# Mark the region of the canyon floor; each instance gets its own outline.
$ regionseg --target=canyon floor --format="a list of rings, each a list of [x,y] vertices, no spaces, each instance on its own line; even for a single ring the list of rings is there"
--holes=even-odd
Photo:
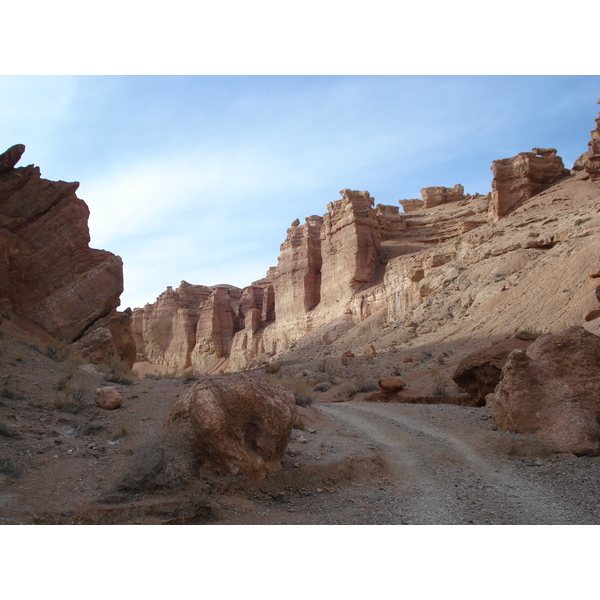
[[[193,479],[181,468],[177,448],[164,437],[164,425],[174,401],[191,387],[195,380],[153,377],[107,382],[112,377],[29,341],[9,341],[2,339],[0,406],[0,524],[389,524],[600,524],[600,457],[578,457],[558,453],[533,438],[497,430],[488,409],[446,405],[384,404],[364,402],[365,391],[348,394],[348,381],[359,376],[363,389],[379,376],[388,375],[394,359],[388,356],[360,357],[347,365],[329,363],[325,369],[321,358],[305,364],[290,359],[272,378],[287,385],[299,385],[317,375],[328,379],[299,412],[299,416],[280,469],[258,483],[234,478]],[[93,403],[93,390],[100,385],[115,385],[123,397],[123,407],[112,411],[101,410]],[[402,374],[417,388],[423,373],[430,373],[438,363],[426,353]],[[453,369],[452,360],[443,369]]]

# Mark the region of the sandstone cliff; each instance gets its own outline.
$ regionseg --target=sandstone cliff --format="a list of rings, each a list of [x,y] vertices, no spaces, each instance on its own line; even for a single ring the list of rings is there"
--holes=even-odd
[[[0,301],[5,312],[27,319],[55,338],[65,343],[81,342],[80,349],[86,349],[100,359],[99,349],[90,347],[90,336],[96,327],[102,327],[105,333],[103,345],[131,365],[135,357],[135,346],[129,330],[129,316],[116,311],[123,288],[122,260],[108,251],[89,249],[88,206],[75,195],[79,183],[54,182],[42,179],[39,168],[32,165],[14,168],[25,149],[25,145],[15,145],[0,156]]]
[[[369,343],[384,351],[421,340],[430,343],[450,337],[475,348],[491,337],[511,337],[519,328],[553,333],[573,324],[583,324],[589,331],[598,331],[597,303],[588,274],[600,268],[598,209],[600,205],[600,188],[594,179],[593,153],[579,160],[579,170],[568,171],[554,149],[538,149],[494,162],[492,190],[488,195],[465,194],[463,186],[422,188],[422,199],[400,200],[404,213],[396,206],[377,205],[367,191],[341,190],[341,199],[328,204],[325,216],[309,216],[303,225],[298,219],[289,227],[276,267],[269,269],[266,278],[242,290],[230,287],[204,288],[205,298],[190,298],[191,305],[168,304],[163,296],[181,294],[180,290],[166,292],[154,303],[133,312],[138,351],[149,361],[201,373],[238,370],[259,365],[295,347],[324,344],[359,353],[366,342],[357,332],[373,331]],[[589,147],[600,137],[596,129]]]

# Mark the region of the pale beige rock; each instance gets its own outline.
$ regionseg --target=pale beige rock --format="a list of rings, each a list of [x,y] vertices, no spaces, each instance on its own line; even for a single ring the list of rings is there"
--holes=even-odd
[[[205,378],[196,383],[189,392],[174,405],[170,420],[175,429],[187,438],[195,461],[202,474],[235,475],[261,480],[269,473],[279,468],[281,459],[289,441],[296,414],[295,396],[289,391],[264,379],[241,374],[216,378]]]
[[[591,138],[590,142],[588,143],[589,149],[583,161],[583,167],[589,175],[591,181],[595,183],[600,182],[600,112],[595,120],[596,128],[590,132]]]
[[[510,354],[502,371],[502,378],[490,404],[494,419],[499,427],[520,433],[533,435],[542,441],[553,445],[563,452],[571,452],[577,455],[600,455],[600,337],[593,334],[578,326],[573,326],[558,334],[543,336],[532,343],[527,352],[516,350]]]
[[[113,410],[122,407],[122,398],[116,388],[111,386],[110,386],[95,389],[95,397],[94,399],[97,406],[106,410]]]
[[[534,148],[532,152],[523,152],[514,157],[493,162],[492,167],[493,177],[490,207],[490,215],[495,220],[499,219],[520,206],[546,185],[557,181],[568,172],[564,167],[562,159],[556,155],[556,150]]]
[[[404,200],[399,200],[399,202],[402,207],[404,212],[408,212],[420,210],[424,208],[424,201],[421,199],[408,199]]]
[[[428,187],[421,189],[421,193],[423,200],[423,207],[427,209],[447,203],[452,202],[459,202],[465,199],[464,188],[461,184],[456,184],[453,188],[449,188],[440,186],[436,187]]]

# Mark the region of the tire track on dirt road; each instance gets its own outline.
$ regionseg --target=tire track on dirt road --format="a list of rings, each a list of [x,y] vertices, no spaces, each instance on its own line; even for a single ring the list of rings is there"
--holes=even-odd
[[[513,460],[494,456],[493,431],[484,429],[460,432],[453,431],[441,414],[433,420],[425,413],[403,405],[341,403],[321,405],[320,409],[326,415],[358,431],[376,444],[388,465],[397,514],[402,516],[402,522],[417,524],[456,524],[479,523],[502,524],[550,524],[578,522],[577,510],[553,491],[552,486],[542,480],[533,483],[522,476]]]

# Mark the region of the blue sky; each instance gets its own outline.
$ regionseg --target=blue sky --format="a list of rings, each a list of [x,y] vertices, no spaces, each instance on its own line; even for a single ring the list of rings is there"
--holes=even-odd
[[[341,188],[368,190],[379,204],[397,204],[399,199],[416,198],[423,186],[463,184],[467,193],[490,191],[492,161],[539,147],[556,147],[568,168],[586,148],[600,96],[599,76],[173,76],[0,76],[0,130],[2,150],[20,142],[28,147],[19,165],[37,164],[46,179],[81,182],[77,195],[90,205],[91,246],[112,251],[124,258],[125,287],[121,306],[141,306],[155,299],[168,285],[177,286],[182,279],[196,284],[230,283],[242,287],[263,276],[269,266],[274,266],[288,226],[295,219],[326,212],[327,203],[338,199]]]

